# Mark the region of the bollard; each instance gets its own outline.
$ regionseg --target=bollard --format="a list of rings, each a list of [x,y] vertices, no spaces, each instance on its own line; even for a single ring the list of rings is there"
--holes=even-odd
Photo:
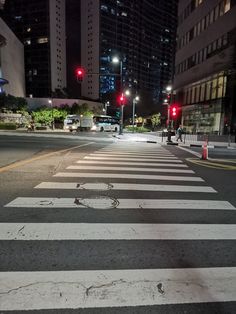
[[[208,143],[206,140],[202,148],[202,155],[201,159],[203,160],[207,160],[208,158]]]

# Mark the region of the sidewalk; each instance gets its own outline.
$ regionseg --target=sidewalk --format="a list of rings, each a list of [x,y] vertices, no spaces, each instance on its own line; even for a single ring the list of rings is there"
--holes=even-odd
[[[163,138],[156,133],[158,132],[151,132],[147,133],[125,133],[122,135],[113,135],[117,138],[121,140],[128,141],[146,142],[151,143],[158,143],[164,145],[174,145],[192,147],[201,147],[204,145],[204,141],[193,141],[186,139],[185,142],[177,142],[175,136],[172,136],[171,139],[172,142],[167,142],[167,137],[163,137]],[[208,147],[211,148],[223,148],[236,149],[236,143],[220,142],[208,142]]]

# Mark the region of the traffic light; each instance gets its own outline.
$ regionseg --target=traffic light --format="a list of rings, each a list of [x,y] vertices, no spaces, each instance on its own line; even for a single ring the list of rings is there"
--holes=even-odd
[[[171,108],[171,118],[173,119],[177,118],[177,114],[178,108],[177,106],[171,106],[170,110]]]
[[[84,75],[85,77],[85,72],[84,68],[80,67],[76,69],[76,73],[77,81],[81,81],[79,82],[83,81]]]
[[[118,100],[117,101],[120,106],[121,104],[121,106],[126,104],[126,100],[127,100],[125,96],[122,94],[118,96]]]

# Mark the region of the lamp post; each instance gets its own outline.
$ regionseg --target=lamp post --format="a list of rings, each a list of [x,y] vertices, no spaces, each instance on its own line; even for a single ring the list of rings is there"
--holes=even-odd
[[[167,102],[166,100],[167,106],[167,111],[168,109],[167,116],[167,142],[172,142],[171,139],[171,131],[170,114],[170,106],[172,102],[172,85],[171,87],[170,85],[166,87],[166,91],[168,96]]]
[[[123,115],[124,103],[123,86],[123,64],[122,60],[117,57],[113,57],[112,59],[112,63],[116,64],[119,63],[120,65],[120,95],[121,93],[120,100],[120,105],[121,103],[120,110],[120,124],[119,135],[122,135],[123,133]]]
[[[133,130],[133,134],[134,132],[135,118],[135,106],[140,99],[139,96],[136,95],[133,99],[133,112],[132,116]]]
[[[49,105],[50,103],[51,109],[52,122],[52,126],[51,124],[52,127],[52,130],[54,130],[54,121],[53,108],[53,104],[51,99],[49,100],[48,101]]]
[[[108,101],[104,104],[105,106],[104,110],[105,108],[104,112],[105,110],[105,115],[107,115],[107,107],[110,106],[110,102]]]

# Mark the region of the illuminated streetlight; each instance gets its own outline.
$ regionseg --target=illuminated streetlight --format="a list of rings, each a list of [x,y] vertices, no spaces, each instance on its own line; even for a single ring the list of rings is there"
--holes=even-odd
[[[52,123],[51,128],[52,126],[52,130],[54,130],[54,120],[53,107],[53,103],[51,99],[49,99],[48,101],[49,105],[50,103],[51,109]]]
[[[112,59],[112,63],[117,64],[119,63],[120,65],[120,95],[121,93],[120,102],[121,103],[120,110],[120,126],[119,133],[120,135],[123,134],[123,111],[124,107],[123,90],[123,63],[121,59],[120,59],[116,56],[115,55]]]

